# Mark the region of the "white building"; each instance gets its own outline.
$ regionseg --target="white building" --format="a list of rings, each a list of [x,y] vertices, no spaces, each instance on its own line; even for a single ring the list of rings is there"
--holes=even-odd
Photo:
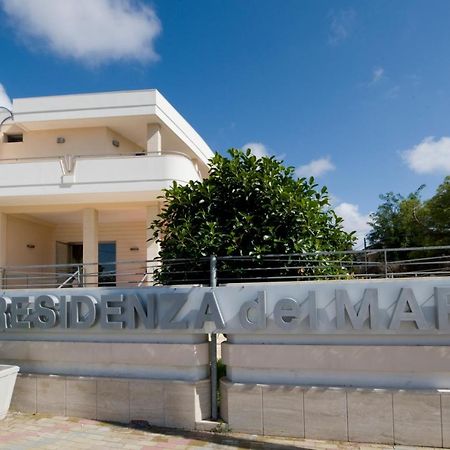
[[[71,279],[68,275],[83,265],[82,282],[92,286],[98,282],[134,286],[143,280],[148,269],[145,262],[157,256],[156,245],[148,242],[148,227],[160,209],[158,197],[175,180],[180,183],[202,179],[207,173],[207,162],[213,152],[200,136],[157,90],[134,91],[13,99],[14,120],[7,120],[0,130],[0,261],[3,287],[30,287],[38,285],[72,284],[79,275]],[[52,269],[38,266],[59,265]],[[110,270],[118,275],[105,276]],[[105,264],[117,260],[116,266]]]

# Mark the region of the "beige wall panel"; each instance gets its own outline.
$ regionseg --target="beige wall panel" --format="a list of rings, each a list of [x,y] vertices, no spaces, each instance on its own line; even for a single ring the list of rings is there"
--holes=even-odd
[[[296,437],[304,438],[303,392],[301,388],[293,386],[263,386],[262,390],[263,400],[263,419],[264,435]]]
[[[438,392],[402,391],[398,391],[393,393],[394,427],[394,436],[396,444],[412,445],[419,445],[433,447],[442,447],[441,413],[440,396]]]
[[[346,441],[348,439],[347,430],[347,414],[346,393],[344,389],[332,388],[310,388],[304,392],[305,435],[306,439],[318,439]]]
[[[393,428],[393,403],[392,392],[388,390],[382,390],[356,389],[347,391],[348,419],[349,440],[355,442],[361,442],[382,443],[391,445],[394,443]]]
[[[132,154],[144,150],[114,131],[105,127],[90,127],[92,128],[51,130],[39,131],[32,131],[24,132],[24,139],[22,143],[0,143],[0,158],[5,159],[44,157],[56,157],[64,155],[95,155]],[[60,144],[56,143],[57,137],[63,137],[66,141]],[[120,141],[120,147],[115,147],[112,143],[113,139]]]
[[[238,431],[246,433],[263,434],[263,419],[262,396],[262,387],[259,385],[248,385],[234,384],[228,388],[227,393],[228,397],[227,402],[229,425],[232,431]]]

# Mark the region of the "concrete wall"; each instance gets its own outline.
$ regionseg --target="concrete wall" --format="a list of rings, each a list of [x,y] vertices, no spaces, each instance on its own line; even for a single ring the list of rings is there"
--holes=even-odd
[[[232,383],[224,378],[221,382],[221,411],[223,419],[228,423],[232,431],[268,435],[296,437],[310,439],[409,445],[435,447],[450,447],[450,392],[435,390],[360,389],[323,387]]]
[[[53,264],[54,259],[53,228],[49,226],[12,216],[7,216],[7,266],[26,265]],[[34,248],[27,247],[27,244],[34,245]]]
[[[193,382],[162,380],[87,377],[53,376],[30,374],[19,374],[12,399],[10,410],[26,413],[40,413],[127,423],[133,420],[146,421],[153,425],[190,429],[194,429],[201,420],[209,417],[210,407],[210,389],[208,380]]]
[[[130,261],[140,261],[140,263],[134,264],[117,264],[117,271],[123,274],[117,277],[117,284],[125,285],[130,284],[135,284],[141,280],[145,272],[146,248],[146,222],[134,222],[130,223],[99,223],[99,242],[116,242],[116,260],[121,262]],[[81,243],[83,239],[82,228],[82,224],[61,224],[56,226],[54,235],[56,241],[67,243]],[[135,251],[129,249],[134,247],[139,249]]]
[[[8,143],[0,140],[0,159],[28,158],[39,157],[55,157],[63,155],[74,155],[129,154],[133,154],[143,150],[140,147],[119,134],[106,127],[90,127],[79,129],[57,129],[37,131],[29,131],[23,132],[23,143]],[[65,142],[59,145],[56,141],[58,137],[64,138]],[[112,143],[113,140],[117,140],[121,143],[119,147],[115,147]]]

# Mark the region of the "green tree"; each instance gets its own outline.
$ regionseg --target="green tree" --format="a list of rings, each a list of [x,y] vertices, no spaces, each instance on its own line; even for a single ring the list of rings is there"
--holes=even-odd
[[[399,248],[427,246],[450,245],[450,176],[447,176],[437,189],[435,194],[428,200],[422,201],[420,197],[424,184],[415,192],[410,194],[406,197],[391,192],[380,196],[383,202],[372,216],[370,224],[372,228],[368,236],[369,242],[373,248]]]
[[[450,245],[450,176],[446,176],[443,183],[438,186],[436,193],[433,197],[424,203],[420,216],[422,223],[427,230],[427,236],[424,242],[427,245]]]
[[[404,198],[401,194],[395,194],[391,192],[379,196],[383,202],[378,208],[376,212],[370,215],[371,219],[369,224],[372,228],[368,235],[368,239],[371,246],[375,248],[403,248],[423,245],[424,237],[426,230],[422,223],[419,221],[418,216],[422,214],[422,207],[421,192],[425,186],[421,185],[418,190]]]
[[[319,189],[313,178],[295,178],[293,168],[285,166],[273,157],[256,158],[249,149],[245,152],[230,148],[228,158],[216,153],[210,161],[209,177],[200,182],[194,181],[182,186],[176,183],[164,192],[164,208],[152,225],[155,240],[161,244],[160,257],[162,265],[155,275],[157,281],[163,283],[173,283],[189,281],[207,282],[207,267],[201,263],[202,259],[211,255],[224,256],[251,256],[253,266],[264,254],[288,254],[323,251],[346,250],[350,249],[354,241],[353,233],[344,232],[341,220],[331,208],[326,187]],[[322,255],[314,260],[322,259],[321,270],[325,273],[332,273],[342,269],[326,262],[332,258]],[[231,267],[230,262],[227,268],[234,273],[243,269],[243,265]],[[185,258],[190,261],[171,264],[171,260]]]

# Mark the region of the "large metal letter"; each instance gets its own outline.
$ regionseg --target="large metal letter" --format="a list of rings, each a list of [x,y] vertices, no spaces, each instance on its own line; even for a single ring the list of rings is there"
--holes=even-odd
[[[449,330],[449,322],[448,317],[450,313],[450,290],[449,286],[444,288],[434,288],[434,295],[437,306],[437,325],[439,330]]]
[[[239,313],[239,317],[241,325],[244,328],[251,330],[266,329],[266,291],[261,291],[257,293],[257,299],[255,300],[246,301],[241,307]]]
[[[124,327],[125,316],[124,311],[124,295],[120,294],[121,295],[105,295],[101,296],[101,309],[100,320],[101,328],[106,329],[123,329]]]
[[[154,329],[156,326],[156,299],[154,295],[147,295],[145,299],[144,298],[145,308],[140,297],[138,294],[132,294],[127,297],[126,323],[126,327],[133,329],[137,327],[136,315],[139,319],[139,322],[143,324],[146,329]]]
[[[335,295],[336,297],[336,316],[337,330],[345,329],[346,325],[346,313],[352,326],[355,330],[359,330],[363,329],[364,323],[369,319],[369,327],[372,329],[377,329],[379,325],[378,291],[376,288],[364,289],[363,297],[358,311],[357,313],[349,297],[348,292],[344,289],[336,289]]]
[[[10,309],[11,311],[11,328],[31,328],[31,324],[29,320],[29,314],[30,312],[28,307],[30,304],[28,297],[13,297]]]
[[[389,329],[394,330],[399,329],[402,321],[415,322],[417,328],[421,330],[428,329],[428,325],[421,308],[418,304],[412,289],[410,288],[402,288],[390,323]],[[409,311],[405,310],[409,307]]]
[[[197,315],[194,327],[196,329],[203,329],[205,321],[211,321],[215,323],[216,329],[225,329],[225,323],[216,298],[215,292],[207,292],[205,294],[198,312]]]
[[[96,317],[96,300],[93,296],[87,295],[82,296],[72,296],[70,300],[70,328],[85,329],[90,328],[95,323]],[[83,315],[81,309],[84,308],[87,310]]]
[[[59,302],[58,298],[54,295],[44,295],[46,294],[38,296],[35,300],[35,307],[34,318],[35,316],[34,324],[36,328],[45,329],[53,328],[56,324],[56,313],[54,309]]]
[[[4,330],[8,328],[8,307],[12,300],[8,297],[2,296],[0,296],[0,330]]]
[[[274,320],[278,327],[285,330],[292,330],[298,327],[298,320],[300,313],[300,309],[298,304],[295,299],[291,298],[283,298],[277,302],[274,308]]]
[[[173,321],[182,308],[188,299],[188,295],[184,293],[168,293],[166,294],[160,294],[158,297],[158,309],[159,325],[161,329],[184,329],[188,328],[188,324],[186,320],[175,322]],[[165,312],[160,310],[166,308]]]

